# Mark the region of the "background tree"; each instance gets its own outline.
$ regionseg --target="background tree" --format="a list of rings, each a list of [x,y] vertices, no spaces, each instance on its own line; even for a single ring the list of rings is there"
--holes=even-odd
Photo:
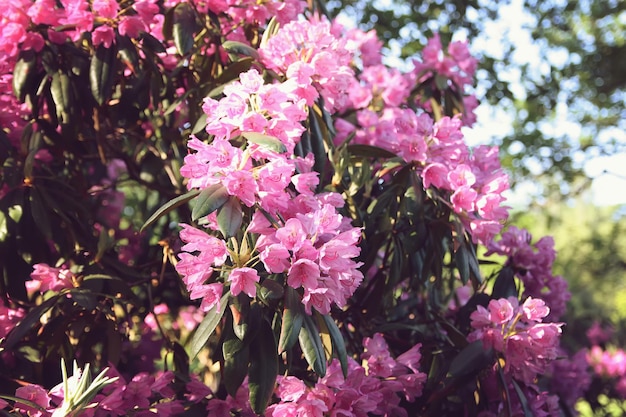
[[[544,186],[544,192],[566,194],[581,191],[579,179],[584,176],[581,161],[591,157],[625,151],[623,132],[626,128],[625,88],[626,84],[626,18],[626,4],[621,1],[594,0],[583,2],[572,0],[562,2],[525,0],[522,7],[524,15],[514,17],[524,21],[537,48],[532,51],[537,62],[515,59],[516,40],[506,31],[493,40],[497,47],[480,50],[481,65],[478,74],[478,98],[508,112],[514,120],[510,133],[502,137],[492,137],[493,142],[500,145],[504,164],[511,172],[515,183],[524,177]],[[364,29],[374,29],[385,43],[403,58],[411,57],[424,46],[426,38],[437,32],[447,41],[457,32],[465,32],[471,40],[481,36],[511,2],[461,1],[443,1],[433,0],[418,2],[398,0],[391,3],[362,0],[328,1],[327,7],[334,14],[344,13],[356,19]],[[579,127],[563,131],[555,130],[556,121],[564,116]]]

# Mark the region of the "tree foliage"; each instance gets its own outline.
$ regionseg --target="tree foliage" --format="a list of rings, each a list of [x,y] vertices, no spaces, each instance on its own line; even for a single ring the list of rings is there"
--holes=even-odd
[[[356,17],[362,28],[375,30],[392,50],[399,50],[402,58],[412,57],[423,47],[425,38],[437,32],[447,41],[458,31],[466,32],[469,39],[485,36],[488,27],[500,17],[522,22],[531,35],[534,49],[524,55],[515,50],[520,41],[504,28],[500,38],[491,40],[498,47],[482,49],[478,88],[479,99],[492,105],[501,113],[504,109],[513,119],[513,124],[505,136],[492,138],[501,148],[504,165],[511,170],[515,182],[531,178],[545,187],[545,193],[575,193],[581,190],[563,184],[573,183],[584,174],[582,161],[589,158],[624,151],[625,90],[624,63],[626,43],[624,36],[626,7],[623,2],[595,0],[583,2],[575,1],[524,1],[519,18],[512,18],[517,9],[507,9],[511,2],[426,1],[422,2],[395,1],[390,6],[379,2],[346,0],[330,2],[328,6],[335,14],[342,13]]]
[[[468,94],[477,64],[464,43],[430,38],[414,68],[406,73],[383,65],[377,38],[327,19],[323,5],[298,0],[230,3],[67,0],[59,3],[23,0],[9,6],[0,43],[2,55],[1,99],[0,258],[2,269],[0,315],[1,413],[36,415],[84,414],[104,415],[354,415],[523,415],[568,413],[589,384],[588,363],[561,350],[560,338],[568,295],[567,283],[551,271],[556,255],[551,238],[533,239],[526,231],[513,227],[501,232],[509,212],[502,204],[509,184],[494,147],[467,147],[461,128],[471,124],[473,100]],[[53,371],[61,360],[76,360],[73,376]],[[89,367],[101,371],[92,382]]]

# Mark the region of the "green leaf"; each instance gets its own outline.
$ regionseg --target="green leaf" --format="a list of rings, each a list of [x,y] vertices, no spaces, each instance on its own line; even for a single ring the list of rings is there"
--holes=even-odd
[[[218,227],[225,238],[227,238],[235,236],[241,227],[243,220],[243,212],[241,207],[241,203],[238,198],[231,196],[226,203],[218,210],[217,219]]]
[[[303,306],[300,300],[300,297],[296,290],[290,287],[285,287],[285,306],[282,317],[282,323],[278,346],[278,353],[282,353],[292,348],[297,340],[302,327],[303,319],[305,314]]]
[[[37,57],[34,50],[30,49],[25,51],[20,52],[19,58],[15,64],[13,70],[13,76],[12,85],[14,94],[20,102],[23,102],[29,90],[34,90],[36,78],[36,69]]]
[[[255,347],[250,350],[250,363],[248,375],[250,405],[253,411],[258,414],[263,414],[268,404],[274,390],[278,371],[278,361],[276,344],[272,328],[266,320],[262,320],[260,330],[250,345]]]
[[[435,77],[435,83],[438,89],[442,91],[446,90],[448,87],[448,78],[438,73]]]
[[[232,328],[236,337],[243,341],[249,341],[256,333],[258,331],[260,320],[262,316],[261,306],[257,303],[251,304],[248,296],[242,293],[235,298],[231,304],[231,311],[233,314],[233,319]]]
[[[220,184],[215,184],[202,190],[199,194],[192,211],[192,220],[196,221],[200,218],[210,214],[224,205],[229,200],[229,195],[225,187]]]
[[[259,299],[267,305],[269,305],[278,300],[282,299],[284,295],[284,287],[279,283],[273,279],[265,279],[257,291],[257,295]]]
[[[320,315],[324,323],[326,329],[322,328],[322,332],[327,331],[329,334],[332,341],[333,349],[333,353],[338,359],[340,363],[344,378],[346,378],[348,373],[348,369],[347,352],[344,339],[338,327],[335,322],[330,315]]]
[[[47,208],[50,208],[49,203],[47,205],[43,196],[36,187],[31,187],[30,192],[30,196],[31,216],[39,228],[43,235],[49,239],[52,239],[52,231],[50,219]]]
[[[31,310],[13,329],[7,336],[2,347],[5,351],[11,351],[20,340],[30,331],[32,327],[39,323],[42,316],[57,303],[60,298],[66,296],[63,294],[56,294]]]
[[[188,202],[200,194],[200,190],[192,190],[169,201],[162,206],[153,214],[146,221],[142,226],[140,232],[157,221],[161,217],[166,214],[174,210],[180,206]]]
[[[95,55],[91,58],[89,74],[91,91],[96,101],[99,105],[103,105],[111,97],[114,78],[114,73],[113,69],[117,53],[116,46],[112,45],[108,48],[101,44],[96,49]]]
[[[172,32],[174,43],[179,54],[184,56],[190,52],[194,44],[194,34],[199,28],[194,10],[190,4],[185,2],[186,3],[179,3],[175,8],[173,18]]]
[[[463,244],[461,244],[456,251],[454,255],[457,269],[459,272],[461,280],[464,285],[469,281],[470,277],[470,261],[469,257],[470,255]]]
[[[253,58],[259,61],[260,57],[256,49],[255,49],[250,46],[240,42],[231,40],[226,40],[221,46],[230,54],[234,54],[245,55]]]
[[[506,298],[511,296],[516,297],[518,296],[518,290],[515,281],[515,272],[513,268],[509,266],[505,266],[500,271],[493,287],[492,294],[493,299]]]
[[[299,340],[301,348],[308,363],[315,372],[321,377],[325,376],[326,370],[326,359],[323,345],[317,328],[311,316],[307,315],[303,315],[303,325],[299,334]]]
[[[144,50],[147,46],[153,53],[165,53],[166,49],[162,42],[153,36],[146,32],[142,32],[141,36],[142,43]]]
[[[325,145],[325,138],[323,134],[322,129],[318,120],[318,116],[313,107],[309,107],[309,124],[311,131],[310,139],[315,161],[313,170],[319,173],[321,178],[323,175],[324,169],[328,158]]]
[[[203,320],[197,328],[192,337],[188,345],[189,353],[189,357],[195,357],[205,345],[220,321],[227,307],[230,295],[230,292],[226,292],[222,297],[219,304],[219,309],[215,306],[207,312]]]
[[[53,74],[51,82],[51,94],[56,110],[56,116],[60,123],[65,124],[70,123],[71,119],[72,105],[73,103],[71,91],[71,82],[68,75],[60,72],[57,72]]]
[[[287,151],[287,149],[283,143],[277,138],[273,136],[263,134],[254,132],[245,132],[241,135],[248,141],[259,145],[267,148],[272,151],[279,153],[283,153]]]
[[[352,155],[363,157],[376,158],[393,158],[398,156],[392,152],[386,150],[375,146],[360,144],[355,144],[353,145],[348,145],[347,148],[348,152]]]
[[[512,379],[511,381],[517,394],[520,401],[520,403],[524,412],[524,417],[533,417],[534,415],[530,407],[527,399],[521,388],[518,383],[518,382]]]
[[[226,339],[222,345],[222,351],[224,359],[223,372],[224,383],[228,394],[234,397],[238,389],[248,373],[248,367],[250,360],[250,352],[249,345],[243,342],[230,331],[228,331]]]
[[[453,359],[448,372],[451,377],[456,378],[464,377],[478,372],[488,366],[493,362],[493,354],[492,350],[485,350],[483,344],[483,340],[477,340],[468,345]]]

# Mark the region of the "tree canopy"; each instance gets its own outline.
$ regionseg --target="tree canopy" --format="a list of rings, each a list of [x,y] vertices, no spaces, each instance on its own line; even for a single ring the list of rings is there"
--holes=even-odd
[[[515,59],[517,40],[506,31],[491,41],[498,44],[496,48],[486,48],[480,51],[481,64],[478,73],[478,98],[508,112],[515,119],[509,134],[492,138],[501,148],[503,163],[513,174],[514,182],[524,178],[543,183],[546,191],[566,194],[580,189],[580,179],[584,177],[582,160],[600,155],[626,151],[625,129],[626,125],[626,4],[622,1],[588,0],[547,1],[525,0],[522,7],[523,15],[514,18],[524,21],[536,47],[532,61]],[[465,32],[470,40],[483,36],[488,26],[502,16],[506,7],[520,2],[458,1],[441,1],[433,0],[417,2],[397,0],[390,3],[365,0],[328,1],[328,7],[334,14],[345,13],[355,18],[364,29],[374,29],[387,46],[399,45],[399,55],[404,58],[411,57],[424,46],[426,38],[436,32],[449,41],[454,33]],[[569,124],[562,123],[564,114]],[[555,130],[564,125],[566,130]]]

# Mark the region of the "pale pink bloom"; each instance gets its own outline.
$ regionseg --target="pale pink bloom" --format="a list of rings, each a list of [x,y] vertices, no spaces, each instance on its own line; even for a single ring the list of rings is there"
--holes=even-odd
[[[98,46],[102,43],[106,48],[110,48],[115,41],[115,32],[111,26],[105,25],[101,25],[95,29],[92,33],[92,41],[94,46]]]
[[[423,344],[418,343],[410,349],[396,358],[397,362],[405,366],[416,374],[420,373],[419,372],[419,361],[421,360],[421,356],[420,350]]]
[[[38,405],[45,410],[50,406],[50,397],[45,389],[38,385],[32,384],[20,387],[15,392],[15,397],[22,399],[27,400]],[[15,406],[15,410],[25,411],[29,416],[36,417],[40,417],[49,415],[46,411],[42,411],[30,405],[16,401]]]
[[[478,195],[475,190],[467,186],[464,186],[459,188],[454,192],[450,198],[453,207],[456,212],[469,211],[474,211],[474,203]]]
[[[165,398],[170,398],[174,396],[175,392],[171,386],[174,383],[175,377],[174,373],[171,371],[167,371],[163,372],[160,372],[155,379],[154,383],[151,386],[151,391],[158,393]]]
[[[291,218],[286,221],[283,227],[276,231],[276,237],[285,248],[292,251],[297,251],[302,245],[307,237],[299,219]]]
[[[180,223],[182,229],[179,234],[182,241],[186,243],[181,249],[188,252],[193,252],[197,251],[202,253],[204,259],[208,261],[211,265],[220,266],[224,264],[228,256],[228,251],[224,241],[208,234],[189,225]]]
[[[238,171],[231,171],[223,178],[222,183],[226,188],[229,194],[235,196],[248,207],[252,207],[256,201],[256,194],[258,190],[257,184],[252,173],[248,171],[240,170]]]
[[[210,284],[202,285],[194,287],[190,292],[190,299],[196,299],[201,298],[202,300],[200,307],[201,311],[207,312],[214,307],[218,309],[222,308],[221,307],[220,302],[222,296],[223,290],[223,283],[212,283]]]
[[[124,16],[121,20],[118,26],[118,30],[121,36],[128,36],[131,38],[138,38],[140,33],[146,31],[146,27],[144,21],[138,16]]]
[[[136,10],[138,14],[144,22],[145,24],[149,24],[153,22],[154,16],[159,13],[159,8],[157,4],[154,4],[154,0],[137,0],[132,7]]]
[[[287,283],[293,288],[297,288],[301,287],[309,289],[317,288],[318,284],[318,280],[320,277],[320,270],[318,265],[312,261],[307,259],[300,259],[293,263],[293,264],[289,269],[287,277]]]
[[[202,401],[206,397],[212,392],[210,388],[200,381],[196,375],[192,373],[190,376],[191,380],[185,384],[187,392],[185,395],[185,398],[190,401],[196,403]]]
[[[256,287],[255,283],[259,282],[260,278],[256,270],[248,267],[234,268],[229,275],[228,281],[229,280],[231,284],[230,288],[232,295],[237,296],[239,293],[243,292],[252,298],[256,296]]]
[[[92,0],[91,5],[93,11],[98,15],[102,17],[110,19],[114,19],[117,15],[119,9],[119,5],[117,0]]]
[[[318,172],[311,172],[309,173],[295,174],[291,179],[291,182],[294,184],[297,191],[302,194],[309,195],[313,194],[319,182]]]
[[[213,270],[210,265],[210,261],[201,257],[195,256],[185,252],[183,252],[178,254],[179,261],[175,267],[177,272],[183,277],[183,281],[186,285],[187,289],[191,292],[202,285],[210,277],[213,272]]]
[[[33,265],[34,270],[30,275],[32,279],[41,283],[38,291],[45,292],[49,290],[55,291],[59,291],[66,288],[74,288],[73,280],[75,275],[70,270],[63,268],[55,268],[43,263]]]
[[[422,173],[423,181],[424,188],[426,189],[433,185],[438,188],[445,188],[449,187],[447,177],[448,170],[443,164],[435,162],[428,164]]]
[[[134,376],[131,381],[126,385],[126,389],[124,391],[124,404],[127,409],[131,409],[135,407],[144,408],[148,408],[150,405],[149,397],[151,396],[151,391],[150,387],[154,381],[153,377],[145,373],[141,373]]]
[[[513,307],[510,302],[506,299],[501,299],[497,300],[490,300],[488,307],[490,315],[490,321],[494,324],[503,324],[509,321],[513,318],[514,311]]]
[[[2,410],[6,408],[9,404],[5,400],[1,399],[0,400],[0,410]]]
[[[318,287],[313,289],[307,288],[304,289],[304,295],[301,302],[304,304],[306,313],[310,315],[313,307],[319,312],[323,314],[330,314],[331,304],[335,299],[335,294],[331,289],[323,287]]]
[[[542,299],[528,297],[522,307],[523,312],[526,319],[530,322],[534,321],[539,323],[544,318],[550,313],[550,309]]]
[[[279,396],[282,401],[297,401],[306,393],[307,387],[303,381],[293,376],[287,376],[283,377],[279,377],[278,382],[278,386],[275,393]]]
[[[27,14],[31,19],[33,23],[39,25],[39,24],[50,25],[54,26],[58,24],[59,20],[62,15],[60,10],[55,7],[55,0],[36,0],[29,8]]]

